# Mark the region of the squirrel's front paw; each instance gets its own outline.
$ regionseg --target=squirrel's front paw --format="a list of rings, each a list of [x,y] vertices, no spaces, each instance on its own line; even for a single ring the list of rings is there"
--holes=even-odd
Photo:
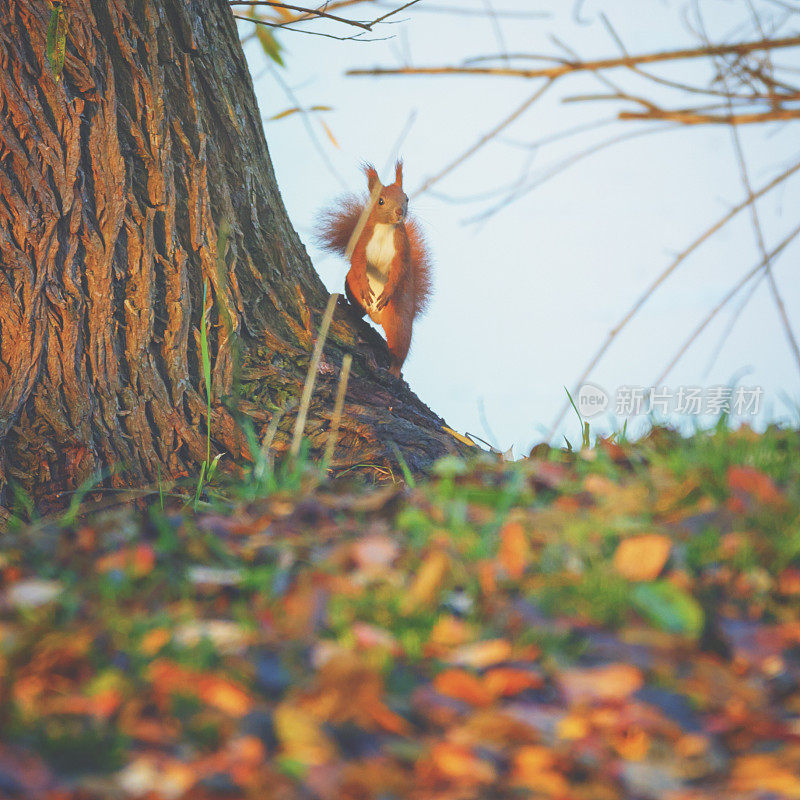
[[[374,294],[370,286],[367,283],[362,289],[360,295],[365,308],[369,308],[372,304],[374,299]]]
[[[376,310],[380,311],[388,304],[391,299],[391,295],[384,291],[378,298],[376,304]]]

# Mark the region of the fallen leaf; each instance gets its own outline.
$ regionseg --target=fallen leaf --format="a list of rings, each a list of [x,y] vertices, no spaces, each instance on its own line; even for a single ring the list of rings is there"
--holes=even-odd
[[[656,534],[646,534],[625,539],[621,541],[616,550],[613,561],[614,569],[625,578],[632,581],[652,581],[661,573],[669,557],[671,549],[671,541],[667,536]]]
[[[612,702],[624,700],[641,688],[644,682],[642,672],[638,668],[627,664],[617,663],[598,667],[565,669],[558,677],[558,682],[568,701],[572,704],[595,702]]]
[[[492,764],[478,757],[468,748],[448,742],[439,742],[432,748],[431,757],[438,771],[445,777],[457,782],[471,785],[492,783],[496,777],[496,772]]]
[[[64,589],[58,581],[29,579],[14,583],[6,592],[6,599],[9,604],[18,608],[35,608],[48,604],[59,596]]]
[[[187,576],[192,583],[200,585],[219,586],[234,586],[239,584],[243,579],[243,575],[242,570],[211,567],[201,565],[197,565],[189,568],[187,572]]]
[[[775,754],[750,754],[739,757],[734,764],[731,772],[730,783],[731,790],[735,792],[748,792],[774,794],[790,800],[800,800],[800,776],[781,762]]]
[[[419,606],[428,604],[433,601],[443,582],[449,566],[448,556],[442,550],[435,550],[429,553],[422,563],[405,597],[403,605],[404,611],[408,612]]]
[[[386,535],[373,535],[362,538],[352,545],[352,553],[354,561],[360,569],[390,566],[399,553],[399,545]]]
[[[469,703],[475,706],[485,706],[493,703],[494,697],[480,678],[464,670],[456,669],[448,669],[438,674],[434,680],[434,686],[437,691],[446,696]]]
[[[335,750],[333,745],[322,729],[319,719],[305,710],[285,702],[278,705],[273,716],[275,732],[286,756],[307,765],[317,765],[326,763],[334,756]]]
[[[769,476],[754,468],[742,466],[732,466],[728,469],[727,480],[729,489],[733,492],[742,492],[761,503],[781,505],[785,502],[785,498]]]
[[[519,748],[513,757],[511,771],[511,780],[516,785],[524,787],[538,794],[549,796],[567,795],[569,786],[565,778],[555,768],[555,759],[553,753],[545,747],[534,745],[530,745]]]
[[[448,660],[451,663],[476,669],[481,669],[509,660],[513,652],[510,643],[503,639],[493,639],[465,645],[456,649]]]
[[[138,578],[146,576],[153,570],[156,560],[153,548],[146,544],[141,544],[134,547],[126,548],[99,558],[96,564],[97,571],[103,573],[115,570],[125,571],[133,577]]]
[[[516,580],[521,578],[531,559],[531,550],[527,535],[521,524],[517,522],[511,522],[502,527],[500,534],[500,541],[499,560],[509,577]]]
[[[174,641],[184,647],[194,647],[204,640],[210,641],[213,646],[222,653],[227,654],[243,653],[247,645],[249,637],[239,624],[228,620],[195,620],[177,627],[174,634]]]
[[[252,709],[253,702],[249,695],[240,687],[226,679],[215,676],[205,676],[198,679],[198,696],[214,708],[235,717],[242,717]]]
[[[663,580],[650,583],[641,583],[634,587],[631,597],[635,606],[639,612],[654,624],[666,632],[683,634],[696,638],[702,631],[704,623],[704,612],[696,600],[682,588],[667,580]]]
[[[488,692],[494,697],[508,697],[516,695],[529,689],[541,688],[544,684],[543,677],[534,671],[510,667],[497,667],[487,671],[483,678],[483,683]]]

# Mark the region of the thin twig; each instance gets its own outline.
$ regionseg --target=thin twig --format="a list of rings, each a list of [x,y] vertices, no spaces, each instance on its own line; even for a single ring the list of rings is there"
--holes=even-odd
[[[299,453],[311,398],[325,341],[338,299],[341,295],[335,293],[330,296],[322,321],[309,366],[301,399],[300,408],[295,422],[290,450],[290,455],[295,458]]]
[[[336,398],[331,422],[331,426],[324,455],[323,464],[323,469],[327,469],[332,460],[337,442],[339,427],[343,411],[347,388],[352,362],[352,355],[346,354],[343,358],[342,367],[339,379]]]
[[[369,39],[359,38],[364,35],[360,33],[352,36],[339,36],[323,32],[290,27],[294,21],[286,21],[280,23],[234,14],[233,17],[239,20],[253,23],[253,24],[290,31],[295,33],[319,36],[332,39],[339,41],[346,41],[369,42],[382,41],[390,37],[374,38]]]
[[[267,6],[286,9],[298,12],[302,12],[306,15],[313,17],[318,17],[332,20],[361,28],[365,30],[371,30],[371,25],[331,14],[321,9],[314,9],[277,2],[274,0],[258,0],[254,2],[239,0],[228,0],[229,5]],[[282,23],[277,23],[283,26],[286,24],[286,20]],[[257,20],[251,17],[252,22]]]
[[[715,307],[711,310],[687,339],[659,377],[653,382],[653,386],[660,386],[680,359],[708,325],[716,316],[736,295],[745,285],[771,262],[775,260],[800,233],[800,226],[798,226],[774,249],[761,259],[759,263],[744,276],[736,284]]]
[[[513,112],[492,129],[481,137],[470,147],[437,174],[425,180],[421,186],[414,193],[415,198],[422,194],[473,155],[517,119],[544,94],[547,89],[554,83],[552,79],[543,84],[540,88]]]

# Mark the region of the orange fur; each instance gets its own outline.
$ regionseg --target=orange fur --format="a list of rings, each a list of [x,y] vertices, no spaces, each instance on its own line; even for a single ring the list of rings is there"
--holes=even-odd
[[[432,273],[429,252],[423,235],[415,221],[406,216],[408,200],[402,188],[402,162],[397,162],[394,184],[382,186],[360,235],[354,246],[345,285],[348,300],[362,316],[367,314],[384,329],[392,358],[391,373],[399,377],[410,346],[414,318],[426,309],[432,290]],[[317,239],[320,246],[344,256],[362,213],[370,199],[347,195],[321,214],[317,229]],[[370,191],[380,182],[377,173],[370,164],[364,166]],[[372,264],[367,252],[380,257],[392,247],[391,261],[384,264]],[[376,298],[372,284],[381,289]]]

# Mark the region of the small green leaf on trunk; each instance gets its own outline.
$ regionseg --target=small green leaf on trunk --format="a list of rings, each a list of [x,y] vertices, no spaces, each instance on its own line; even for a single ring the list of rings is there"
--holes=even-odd
[[[51,14],[47,32],[47,57],[53,71],[56,82],[60,79],[63,69],[65,57],[66,35],[67,28],[66,17],[61,0],[51,0]]]

